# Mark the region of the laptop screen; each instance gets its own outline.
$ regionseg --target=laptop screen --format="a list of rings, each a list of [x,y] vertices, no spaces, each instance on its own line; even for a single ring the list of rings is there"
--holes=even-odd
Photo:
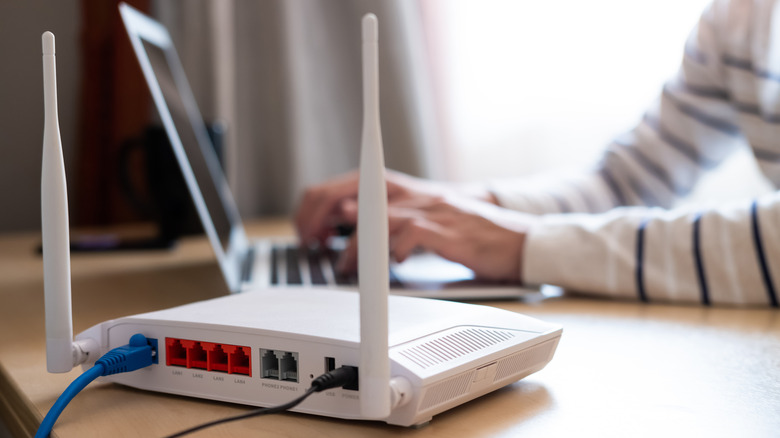
[[[161,89],[165,103],[169,111],[182,145],[186,153],[190,165],[223,249],[227,250],[231,229],[231,223],[227,213],[227,207],[219,193],[217,182],[224,179],[219,163],[210,140],[205,130],[205,125],[202,120],[197,120],[200,114],[189,114],[186,106],[179,91],[181,86],[174,77],[165,52],[160,47],[142,39],[143,46],[149,58],[150,63]]]
[[[170,37],[164,26],[122,2],[119,7],[125,26],[164,127],[204,229],[211,243],[230,290],[238,293],[241,289],[241,274],[249,247],[248,241],[229,187],[203,120]]]

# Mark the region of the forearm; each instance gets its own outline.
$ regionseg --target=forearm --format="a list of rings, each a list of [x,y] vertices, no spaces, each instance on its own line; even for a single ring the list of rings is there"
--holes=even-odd
[[[656,302],[686,302],[708,304],[751,305],[777,305],[778,295],[774,282],[780,278],[780,200],[779,191],[758,200],[716,209],[693,211],[634,208],[618,209],[603,215],[554,215],[543,218],[530,230],[525,243],[522,272],[526,283],[539,284],[556,284],[575,291],[596,295]]]

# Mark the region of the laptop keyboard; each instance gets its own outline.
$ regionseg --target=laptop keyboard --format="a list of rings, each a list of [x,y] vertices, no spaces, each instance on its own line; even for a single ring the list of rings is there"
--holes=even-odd
[[[286,260],[285,265],[287,269],[286,276],[288,284],[294,285],[298,285],[302,284],[301,273],[301,267],[299,264],[300,249],[296,247],[288,247],[284,252]]]
[[[333,249],[304,248],[296,245],[274,244],[271,249],[270,265],[270,284],[275,285],[302,285],[308,283],[314,285],[353,285],[357,284],[356,278],[351,278],[340,274],[336,271],[335,267],[341,251]]]
[[[271,246],[270,269],[270,284],[275,285],[301,285],[305,284],[318,285],[328,285],[333,286],[338,285],[353,286],[357,285],[357,275],[343,275],[335,269],[342,250],[331,248],[305,248],[295,245],[275,244]],[[397,284],[398,280],[391,270],[389,271],[391,285]]]

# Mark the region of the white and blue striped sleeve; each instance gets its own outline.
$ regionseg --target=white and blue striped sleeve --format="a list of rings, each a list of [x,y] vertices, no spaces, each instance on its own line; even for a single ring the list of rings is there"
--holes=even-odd
[[[710,209],[688,211],[627,207],[596,215],[581,214],[544,216],[528,235],[524,252],[523,274],[525,282],[533,284],[556,284],[571,290],[604,296],[655,302],[686,302],[706,304],[770,305],[778,307],[777,279],[780,275],[780,220],[780,193],[776,192],[756,200]]]
[[[773,2],[718,1],[706,10],[688,41],[679,75],[665,86],[661,95],[637,128],[612,144],[593,173],[541,190],[498,185],[494,192],[503,206],[543,215],[527,236],[522,270],[525,282],[556,284],[573,290],[613,297],[636,298],[641,300],[778,306],[777,282],[780,277],[780,193],[776,192],[754,200],[691,211],[670,208],[676,198],[689,192],[702,173],[722,162],[735,148],[749,144],[766,176],[778,186],[780,174],[780,74],[772,74],[772,65],[780,72],[780,46],[772,43],[780,33],[780,10]],[[573,202],[576,196],[589,202]]]

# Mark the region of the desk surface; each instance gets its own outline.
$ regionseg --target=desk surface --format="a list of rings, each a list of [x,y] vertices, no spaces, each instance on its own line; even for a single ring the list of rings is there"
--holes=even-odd
[[[408,429],[370,422],[353,422],[289,413],[245,420],[224,425],[192,436],[382,437],[387,436],[443,437],[676,436],[712,436],[777,437],[780,430],[780,313],[776,310],[672,306],[598,300],[566,296],[542,302],[497,301],[484,303],[562,324],[565,330],[555,357],[546,369],[512,385],[435,417],[426,428]],[[203,237],[183,240],[174,251],[75,255],[72,260],[74,329],[77,333],[106,319],[164,308],[221,295],[227,291],[207,241]],[[45,369],[42,262],[33,250],[39,238],[36,234],[0,236],[0,416],[15,436],[31,436],[45,413],[67,385],[80,374],[80,368],[67,374],[48,374]],[[205,421],[244,412],[243,406],[140,391],[117,385],[95,382],[82,392],[67,408],[54,428],[58,437],[117,436],[163,436]],[[284,222],[272,222],[249,227],[252,235],[291,231]]]

